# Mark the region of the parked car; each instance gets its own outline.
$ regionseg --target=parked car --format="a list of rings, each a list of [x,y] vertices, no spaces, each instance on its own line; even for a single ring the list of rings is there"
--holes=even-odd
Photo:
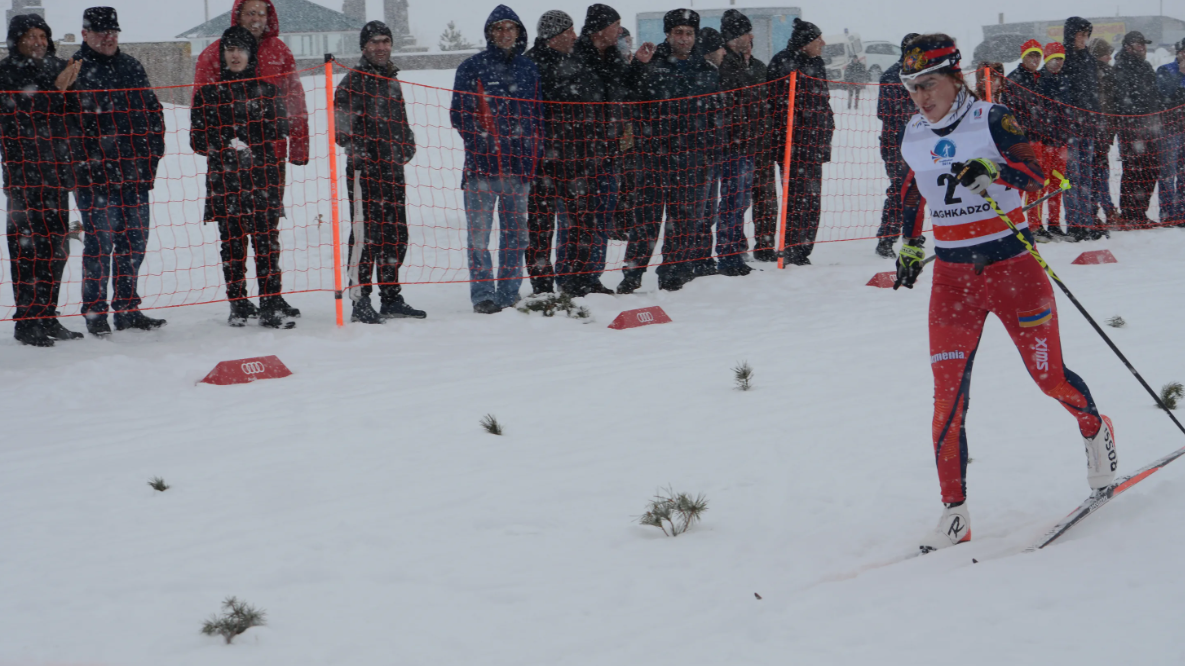
[[[901,51],[899,45],[888,41],[869,41],[864,43],[864,49],[865,63],[869,71],[870,79],[873,83],[879,81],[882,73],[900,60]]]
[[[847,33],[836,35],[823,35],[825,44],[822,55],[826,65],[829,81],[844,81],[844,70],[854,54],[860,61],[864,62],[864,47],[858,34],[852,33]]]

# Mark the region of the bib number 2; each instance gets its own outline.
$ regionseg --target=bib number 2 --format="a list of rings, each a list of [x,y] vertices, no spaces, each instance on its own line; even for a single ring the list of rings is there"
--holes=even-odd
[[[945,173],[939,176],[937,180],[938,186],[946,186],[945,205],[953,205],[962,203],[962,198],[954,196],[955,189],[959,183],[957,178],[953,174]]]

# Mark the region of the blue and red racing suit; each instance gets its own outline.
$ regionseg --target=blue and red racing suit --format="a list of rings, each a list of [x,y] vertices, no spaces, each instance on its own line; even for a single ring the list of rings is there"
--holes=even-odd
[[[994,313],[1004,324],[1034,381],[1045,394],[1056,399],[1076,418],[1083,437],[1095,436],[1102,422],[1085,382],[1063,364],[1056,304],[1050,280],[1017,237],[982,198],[965,189],[951,173],[951,164],[982,157],[996,162],[1001,174],[987,191],[1031,243],[1033,239],[1022,214],[1021,193],[1042,190],[1045,180],[1033,151],[1011,112],[1006,107],[977,101],[967,106],[961,119],[937,131],[919,113],[908,123],[901,152],[910,169],[902,191],[906,239],[921,235],[925,207],[929,205],[937,253],[929,311],[930,350],[935,392],[932,432],[942,498],[947,504],[965,501],[968,452],[965,425],[971,373],[987,314]]]

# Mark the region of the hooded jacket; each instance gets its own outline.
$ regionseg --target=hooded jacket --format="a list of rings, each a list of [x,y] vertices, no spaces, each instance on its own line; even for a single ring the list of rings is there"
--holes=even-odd
[[[267,79],[279,88],[289,114],[290,132],[287,141],[281,141],[276,147],[276,153],[281,160],[287,159],[296,164],[305,164],[309,156],[309,142],[307,112],[304,90],[296,73],[295,59],[287,45],[279,38],[280,28],[279,19],[271,0],[263,0],[268,6],[267,27],[258,45],[258,76]],[[197,61],[194,84],[195,93],[201,86],[218,81],[221,69],[220,40],[216,40],[201,53]],[[240,26],[241,6],[247,0],[235,0],[231,13],[231,26]]]
[[[416,151],[415,135],[408,121],[402,89],[397,77],[399,70],[392,62],[381,68],[362,57],[354,70],[348,72],[337,87],[334,98],[336,138],[337,145],[345,147],[348,156],[347,173],[361,169],[365,178],[384,184],[405,184],[404,165],[411,161]],[[394,202],[396,196],[392,194],[383,198]]]
[[[1066,20],[1064,30],[1065,63],[1057,78],[1058,84],[1053,98],[1072,108],[1061,107],[1058,114],[1065,118],[1051,124],[1051,128],[1060,133],[1063,143],[1073,137],[1092,137],[1096,132],[1096,125],[1102,120],[1096,113],[1101,111],[1098,93],[1097,61],[1088,48],[1076,49],[1074,39],[1075,34],[1091,27],[1090,21],[1079,17],[1072,17]]]
[[[72,155],[81,145],[69,140],[68,124],[74,126],[73,118],[65,114],[66,95],[58,91],[54,83],[57,76],[66,66],[66,61],[56,57],[51,29],[39,15],[18,15],[10,22],[7,40],[9,56],[0,61],[0,92],[0,109],[0,149],[5,189],[43,186],[73,189]],[[16,43],[32,28],[39,28],[45,32],[48,42],[46,55],[41,61],[19,54]]]
[[[540,77],[535,64],[523,55],[528,41],[525,26],[510,7],[498,5],[489,16],[485,24],[487,48],[466,60],[457,68],[450,112],[451,125],[459,132],[465,147],[465,170],[482,176],[495,177],[507,176],[526,181],[534,177],[538,159],[542,155],[544,129],[542,113]],[[519,26],[519,33],[514,47],[509,54],[497,47],[489,35],[491,25],[506,20],[513,21]]]
[[[67,109],[76,116],[81,129],[84,160],[75,164],[76,187],[109,186],[132,186],[153,189],[159,161],[164,153],[164,137],[165,127],[162,107],[153,90],[143,67],[135,58],[120,51],[111,56],[105,56],[84,44],[72,58],[83,61],[78,77],[69,91],[78,91],[76,95],[67,95]]]

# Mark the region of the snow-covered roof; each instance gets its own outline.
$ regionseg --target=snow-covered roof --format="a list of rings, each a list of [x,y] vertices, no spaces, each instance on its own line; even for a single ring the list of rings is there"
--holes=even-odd
[[[358,31],[364,26],[363,22],[308,0],[271,0],[279,19],[281,33],[314,33]],[[177,35],[177,39],[192,39],[218,37],[230,26],[231,13],[227,11],[209,21]]]

